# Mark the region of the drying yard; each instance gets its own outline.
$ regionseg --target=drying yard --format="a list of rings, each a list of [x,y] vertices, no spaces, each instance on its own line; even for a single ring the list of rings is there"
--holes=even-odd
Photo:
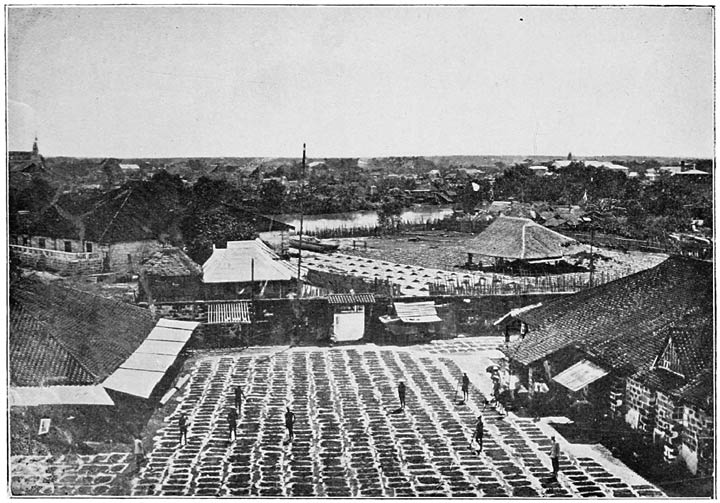
[[[137,472],[128,453],[108,453],[81,460],[44,459],[45,475],[30,477],[26,468],[32,459],[13,459],[12,481],[19,494],[119,494],[121,479],[130,478],[129,490],[133,496],[404,497],[524,497],[663,496],[662,492],[619,464],[610,462],[604,456],[572,455],[573,449],[564,442],[559,481],[552,480],[549,456],[551,431],[544,425],[482,407],[490,385],[479,369],[488,361],[500,339],[472,338],[399,348],[365,345],[336,348],[257,348],[247,351],[197,355],[187,362],[182,374],[190,377],[175,396],[156,415],[156,430],[145,433],[148,462]],[[225,415],[232,406],[235,386],[242,386],[247,397],[239,416],[237,438],[231,441]],[[468,445],[478,415],[484,416],[485,439],[482,453]],[[456,401],[457,378],[467,370],[472,382],[468,404]],[[283,420],[284,407],[290,407],[296,415],[295,439],[287,443]],[[406,411],[398,410],[396,384],[404,379],[408,388]],[[180,445],[177,419],[181,413],[188,415],[188,444]],[[472,368],[465,363],[469,358],[477,364]]]

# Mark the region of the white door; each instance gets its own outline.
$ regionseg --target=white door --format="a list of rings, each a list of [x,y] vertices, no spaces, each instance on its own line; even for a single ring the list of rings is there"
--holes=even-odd
[[[338,342],[343,341],[355,341],[361,339],[364,335],[365,322],[364,309],[362,305],[358,311],[334,313],[334,334],[335,338]]]

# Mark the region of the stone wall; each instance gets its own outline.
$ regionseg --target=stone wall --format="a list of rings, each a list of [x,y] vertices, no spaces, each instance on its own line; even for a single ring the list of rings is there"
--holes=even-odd
[[[43,236],[19,235],[21,236],[14,236],[11,240],[12,244],[59,251],[68,251],[74,253],[82,253],[87,251],[85,247],[85,242],[74,239],[58,238]],[[93,253],[98,250],[98,245],[95,243],[91,243]],[[70,244],[70,250],[66,250],[65,245],[66,242]]]
[[[161,249],[161,244],[155,240],[149,240],[147,241],[141,241],[117,243],[102,246],[100,250],[106,254],[105,265],[108,271],[124,273],[138,273],[142,262],[155,252]]]
[[[48,265],[47,269],[69,274],[90,274],[110,271],[122,273],[138,273],[142,262],[161,248],[160,242],[153,240],[115,243],[109,245],[70,239],[23,235],[11,237],[11,243],[29,247],[66,252],[65,243],[69,241],[72,253],[86,253],[86,244],[91,243],[92,253],[100,253],[104,258],[99,260],[100,265],[98,269],[96,260],[83,266],[78,264],[65,266],[59,264],[63,259],[54,259],[46,261]],[[42,263],[38,266],[37,259],[33,260],[28,257],[24,259],[23,265],[35,268],[43,268],[46,264]]]

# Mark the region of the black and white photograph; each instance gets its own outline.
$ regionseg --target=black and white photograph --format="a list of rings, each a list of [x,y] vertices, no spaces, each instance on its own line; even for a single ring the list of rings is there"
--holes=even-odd
[[[141,499],[231,498],[360,499],[716,498],[715,210],[715,6],[609,5],[92,5],[5,4],[6,272],[6,497]]]

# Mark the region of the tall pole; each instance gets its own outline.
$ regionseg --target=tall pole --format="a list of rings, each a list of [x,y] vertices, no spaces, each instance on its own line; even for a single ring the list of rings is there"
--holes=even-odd
[[[304,189],[305,175],[306,153],[306,146],[304,142],[303,147],[302,167],[300,185],[300,222],[298,252],[297,288],[298,290],[297,295],[299,299],[302,294],[301,269],[302,251],[303,216],[304,206]]]
[[[595,227],[594,222],[591,222],[591,228],[590,251],[590,276],[589,280],[591,289],[593,286],[594,264],[593,246],[595,231]]]
[[[254,330],[255,308],[255,299],[254,286],[255,288],[254,279],[254,258],[251,258],[251,303],[250,308],[248,313],[250,318],[250,335],[249,340],[247,345],[249,346],[254,339]]]

